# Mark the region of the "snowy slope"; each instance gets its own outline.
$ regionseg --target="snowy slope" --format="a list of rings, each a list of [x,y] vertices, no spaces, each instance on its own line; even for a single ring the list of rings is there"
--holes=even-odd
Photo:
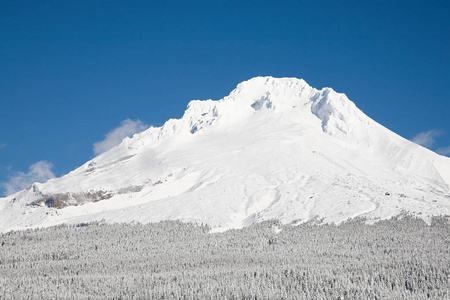
[[[327,88],[316,90],[300,79],[288,78],[257,77],[242,83],[228,96],[218,101],[191,101],[182,119],[172,119],[160,128],[152,128],[125,140],[118,146],[97,157],[70,173],[42,184],[36,183],[29,188],[0,200],[0,231],[34,226],[48,226],[65,222],[76,223],[103,219],[109,222],[152,222],[171,219],[208,223],[216,230],[243,227],[262,220],[276,218],[283,222],[304,221],[316,218],[338,223],[351,217],[362,216],[375,220],[407,212],[428,220],[432,215],[450,215],[450,159],[436,154],[393,133],[365,115],[344,95]]]

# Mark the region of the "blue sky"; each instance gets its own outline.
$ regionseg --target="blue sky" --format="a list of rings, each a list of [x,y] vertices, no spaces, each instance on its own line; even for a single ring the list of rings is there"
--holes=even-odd
[[[225,97],[239,82],[261,75],[300,77],[316,88],[329,87],[344,93],[371,118],[404,137],[450,155],[450,91],[449,87],[450,71],[450,1],[144,1],[0,1],[0,154],[0,195],[4,195],[32,181],[62,175],[79,166],[105,149],[119,137],[142,129],[149,125],[161,126],[168,118],[180,118],[191,99],[219,99]]]

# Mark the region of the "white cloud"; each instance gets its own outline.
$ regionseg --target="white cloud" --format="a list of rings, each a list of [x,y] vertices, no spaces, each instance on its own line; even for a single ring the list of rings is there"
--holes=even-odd
[[[120,126],[112,130],[106,134],[105,139],[101,141],[94,144],[93,150],[96,155],[103,153],[115,146],[121,143],[124,138],[130,137],[134,134],[142,131],[148,128],[150,126],[145,125],[142,121],[138,120],[134,121],[134,120],[127,119],[122,121]]]
[[[10,177],[7,182],[0,183],[0,186],[5,189],[7,195],[11,194],[26,188],[30,186],[33,182],[44,182],[56,176],[51,170],[53,166],[50,162],[43,160],[44,161],[39,161],[29,167],[29,173],[20,172],[16,172],[14,176]]]
[[[446,156],[450,156],[450,146],[446,146],[448,147],[443,147],[436,149],[436,153]]]
[[[418,134],[411,139],[411,141],[415,143],[425,147],[428,148],[432,147],[435,142],[435,138],[441,135],[443,133],[439,131],[434,129],[424,132],[422,132]]]

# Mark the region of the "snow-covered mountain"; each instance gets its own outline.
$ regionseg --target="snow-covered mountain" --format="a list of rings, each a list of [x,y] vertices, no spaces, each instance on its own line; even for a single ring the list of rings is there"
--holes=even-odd
[[[0,199],[0,231],[29,227],[54,225],[61,223],[77,223],[103,219],[108,222],[153,222],[170,219],[207,223],[217,230],[247,226],[255,222],[275,218],[285,223],[319,218],[327,222],[338,222],[361,215],[371,220],[383,219],[402,213],[417,215],[427,220],[434,215],[450,215],[450,158],[441,156],[399,136],[372,120],[356,107],[345,95],[328,88],[317,90],[301,79],[287,78],[257,77],[242,83],[228,96],[218,101],[191,101],[182,119],[170,119],[163,127],[149,129],[124,140],[121,144],[102,154],[61,178],[52,179],[45,183],[35,183],[30,188]]]

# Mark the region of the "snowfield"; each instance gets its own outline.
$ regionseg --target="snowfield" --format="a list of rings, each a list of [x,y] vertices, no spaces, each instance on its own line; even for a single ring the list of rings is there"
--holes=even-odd
[[[276,219],[285,224],[318,219],[328,223],[338,223],[361,215],[371,222],[405,213],[417,216],[428,222],[432,216],[450,215],[450,158],[439,155],[399,136],[371,119],[355,106],[345,95],[328,88],[318,90],[309,86],[304,80],[293,78],[257,77],[242,83],[226,97],[220,100],[190,101],[183,118],[168,120],[163,127],[149,129],[124,140],[121,144],[87,162],[79,168],[60,178],[52,179],[45,183],[35,183],[30,188],[0,199],[0,231],[33,227],[45,227],[63,223],[78,223],[102,220],[109,222],[136,222],[147,223],[165,220],[180,220],[208,224],[215,231],[245,227],[265,220]]]

